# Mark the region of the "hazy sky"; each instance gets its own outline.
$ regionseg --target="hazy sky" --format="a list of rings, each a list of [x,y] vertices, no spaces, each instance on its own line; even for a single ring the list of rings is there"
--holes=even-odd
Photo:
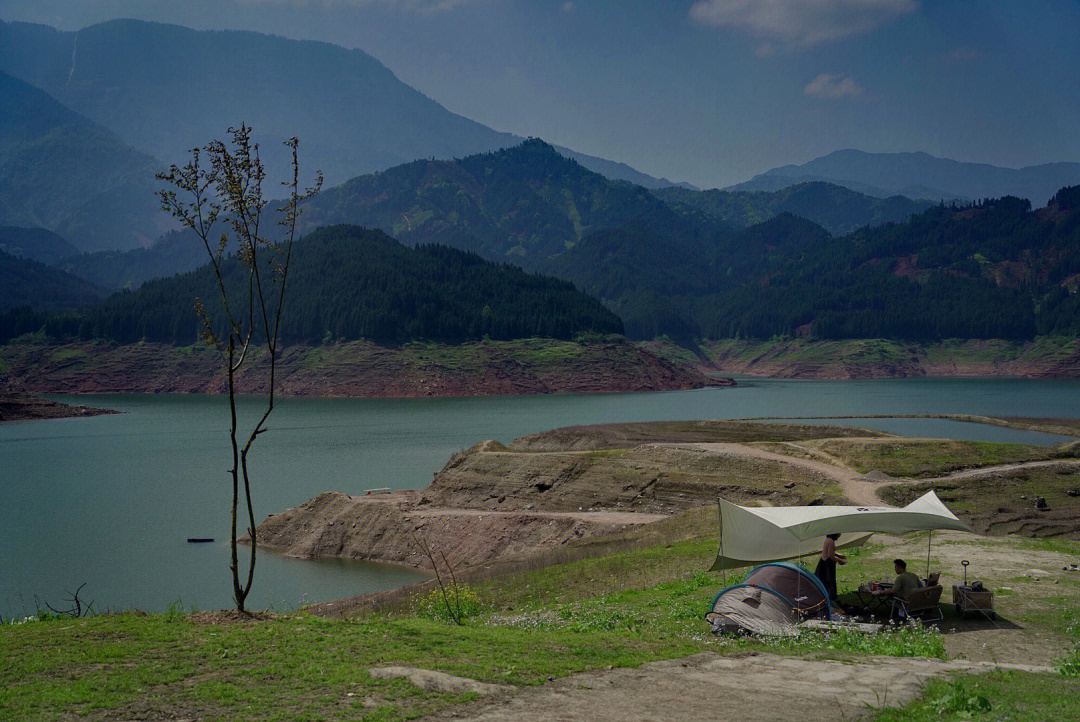
[[[779,164],[800,163],[840,148],[886,151],[923,150],[940,156],[1012,166],[1080,158],[1080,0],[295,0],[0,0],[0,19],[42,22],[70,30],[118,16],[157,20],[196,27],[249,29],[361,48],[378,58],[401,78],[450,109],[500,130],[535,136],[588,153],[626,162],[646,172],[707,187],[737,182]]]

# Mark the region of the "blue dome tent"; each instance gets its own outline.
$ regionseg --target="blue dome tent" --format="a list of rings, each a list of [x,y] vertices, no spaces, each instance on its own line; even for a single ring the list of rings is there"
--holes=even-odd
[[[770,562],[753,568],[741,583],[729,586],[720,591],[713,600],[712,609],[706,616],[715,631],[747,630],[763,634],[793,634],[795,625],[808,618],[832,618],[826,590],[817,577],[802,566],[786,562]]]

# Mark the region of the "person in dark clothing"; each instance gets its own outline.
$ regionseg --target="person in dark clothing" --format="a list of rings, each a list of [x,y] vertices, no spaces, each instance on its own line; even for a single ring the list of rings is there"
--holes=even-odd
[[[836,541],[840,538],[840,534],[827,534],[823,547],[822,552],[814,574],[820,579],[828,594],[830,601],[836,601],[838,593],[836,571],[837,565],[846,565],[846,557],[836,551]]]

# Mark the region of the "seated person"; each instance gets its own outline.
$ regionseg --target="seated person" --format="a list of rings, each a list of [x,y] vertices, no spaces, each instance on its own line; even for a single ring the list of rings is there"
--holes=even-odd
[[[879,589],[872,592],[873,596],[893,596],[904,600],[908,600],[913,592],[921,586],[919,578],[913,573],[906,571],[906,562],[902,559],[894,559],[894,567],[897,577],[891,589]]]

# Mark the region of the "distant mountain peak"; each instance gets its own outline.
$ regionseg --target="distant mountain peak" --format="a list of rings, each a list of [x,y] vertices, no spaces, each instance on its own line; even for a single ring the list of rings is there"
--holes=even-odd
[[[1061,187],[1080,183],[1080,163],[1065,162],[1037,165],[1020,168],[1006,168],[983,163],[972,163],[937,157],[923,151],[874,153],[853,149],[841,149],[799,165],[787,165],[772,169],[730,189],[735,190],[775,190],[809,180],[823,180],[881,197],[898,195],[935,201],[972,200],[1010,195],[1029,199],[1034,205],[1043,206],[1052,194]]]

